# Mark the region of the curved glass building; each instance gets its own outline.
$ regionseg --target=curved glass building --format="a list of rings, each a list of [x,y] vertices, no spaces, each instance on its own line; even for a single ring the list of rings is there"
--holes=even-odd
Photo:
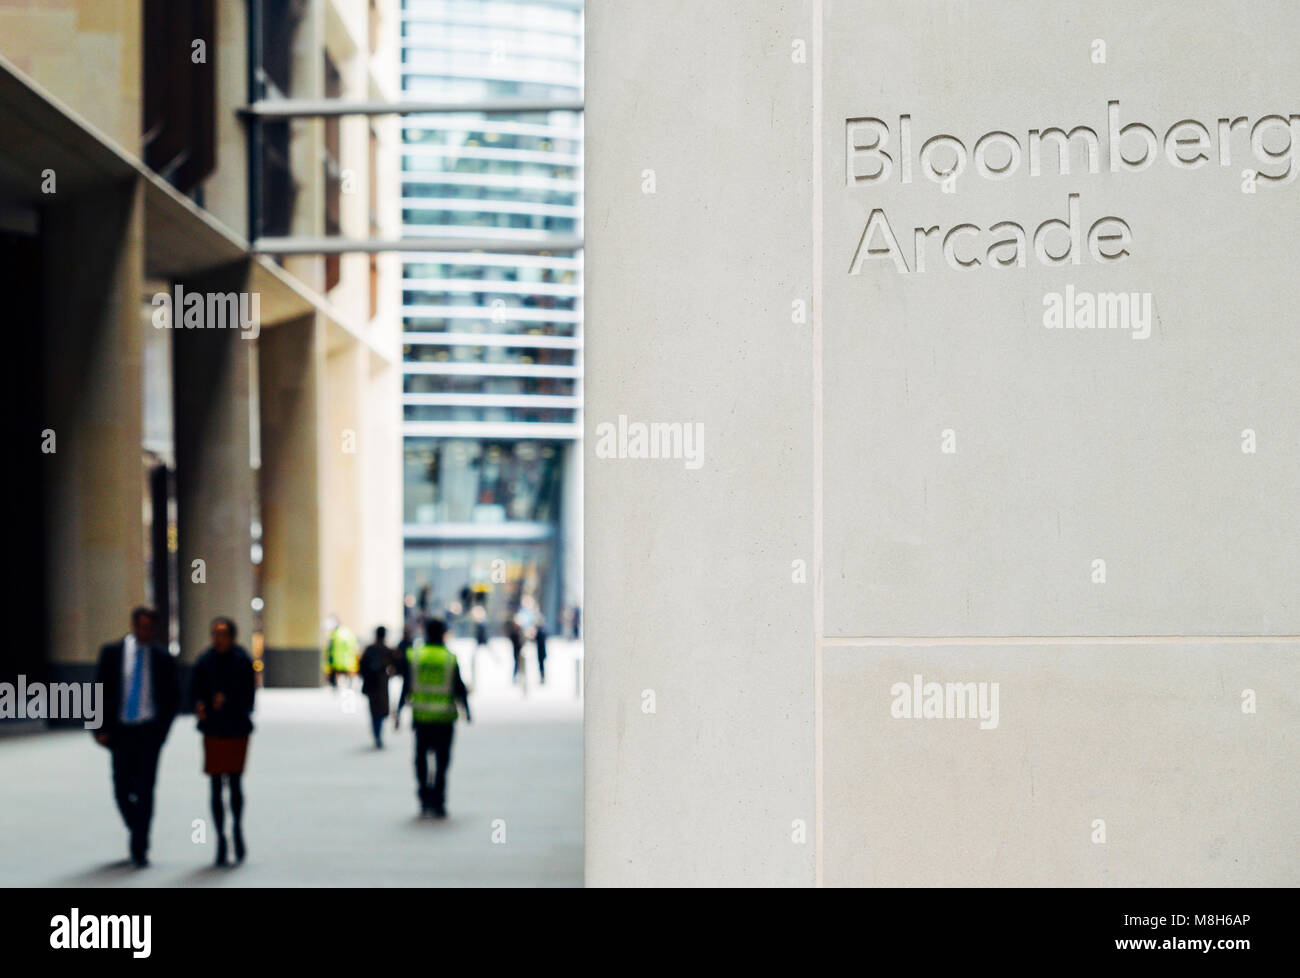
[[[501,99],[568,105],[568,110],[414,115],[403,117],[401,218],[404,238],[466,238],[465,252],[406,251],[402,257],[405,589],[414,608],[465,620],[476,603],[493,633],[522,604],[536,602],[554,633],[563,610],[581,602],[581,493],[582,255],[582,115],[571,107],[583,97],[583,0],[402,0],[402,98],[430,102],[473,102]],[[486,239],[527,250],[473,250]]]

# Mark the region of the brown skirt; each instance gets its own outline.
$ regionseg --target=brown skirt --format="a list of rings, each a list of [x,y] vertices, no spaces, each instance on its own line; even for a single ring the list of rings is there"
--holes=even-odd
[[[204,773],[211,776],[226,774],[243,774],[248,743],[248,737],[218,737],[204,736]]]

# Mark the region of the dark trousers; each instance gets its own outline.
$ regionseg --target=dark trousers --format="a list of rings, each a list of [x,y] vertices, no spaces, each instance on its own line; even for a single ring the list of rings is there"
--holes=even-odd
[[[440,723],[415,723],[415,766],[419,799],[422,807],[440,811],[445,807],[446,773],[449,767],[454,729],[454,722]],[[427,754],[431,751],[435,754],[435,775],[433,784],[429,786]]]
[[[111,742],[112,772],[116,802],[131,836],[130,848],[133,857],[140,858],[147,853],[150,823],[152,818],[155,781],[161,742],[157,728],[152,723],[136,727],[121,726],[113,733]]]
[[[373,737],[377,746],[382,746],[382,730],[384,721],[386,718],[386,714],[378,714],[372,713],[371,717]]]

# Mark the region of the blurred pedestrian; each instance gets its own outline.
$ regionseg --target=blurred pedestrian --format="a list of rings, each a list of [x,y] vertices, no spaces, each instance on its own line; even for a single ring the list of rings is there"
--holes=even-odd
[[[325,654],[326,670],[331,687],[337,688],[339,676],[344,677],[345,688],[351,686],[351,676],[357,672],[357,640],[354,634],[340,622],[336,615],[331,615],[327,620],[329,635]]]
[[[534,638],[539,674],[539,684],[545,684],[545,663],[547,655],[546,643],[547,635],[544,619],[539,618],[535,630]]]
[[[477,660],[482,650],[489,650],[487,615],[485,608],[480,604],[476,604],[471,609],[470,616],[473,623],[473,629],[475,645],[471,657],[471,682],[476,681],[477,671]]]
[[[413,630],[410,622],[405,622],[403,628],[403,634],[395,650],[393,661],[395,674],[405,677],[407,672],[407,656],[413,644],[412,638]],[[405,703],[407,692],[406,685],[404,681],[399,692],[399,702],[393,710],[394,730],[400,729],[400,712]]]
[[[512,682],[518,684],[520,671],[523,667],[523,659],[522,652],[524,645],[524,635],[523,630],[516,620],[511,619],[506,626],[506,631],[513,651],[513,667]]]
[[[387,628],[381,625],[376,628],[374,643],[367,647],[360,659],[359,668],[362,684],[362,694],[366,696],[369,703],[372,732],[376,748],[382,750],[382,727],[390,711],[389,680],[396,670],[394,651],[386,645]]]
[[[537,620],[536,599],[530,594],[523,597],[515,619],[523,629],[526,636],[530,636]]]
[[[446,786],[455,722],[458,718],[457,701],[464,706],[466,723],[471,722],[467,689],[462,680],[455,655],[445,646],[446,624],[437,618],[425,622],[424,642],[410,648],[403,676],[402,701],[410,699],[415,740],[415,766],[418,795],[422,816],[446,817]],[[435,756],[435,773],[433,785],[428,782],[428,754],[431,750]]]
[[[473,629],[476,647],[486,647],[488,643],[487,611],[482,604],[476,603],[469,609],[469,616],[473,624]]]
[[[242,828],[243,803],[242,776],[245,766],[249,736],[253,729],[251,715],[254,705],[256,682],[253,662],[247,651],[234,643],[237,633],[235,624],[230,618],[218,617],[211,624],[212,646],[201,655],[194,668],[192,690],[199,730],[204,736],[204,773],[210,778],[210,805],[218,841],[216,865],[225,865],[229,862],[224,826],[223,780],[229,787],[235,859],[242,864],[247,854]]]
[[[130,631],[124,638],[101,647],[94,681],[102,690],[103,725],[95,733],[95,741],[111,750],[114,796],[129,833],[129,854],[137,869],[148,865],[147,853],[159,754],[177,712],[179,696],[177,671],[174,658],[154,641],[157,616],[153,608],[136,607],[130,614]]]

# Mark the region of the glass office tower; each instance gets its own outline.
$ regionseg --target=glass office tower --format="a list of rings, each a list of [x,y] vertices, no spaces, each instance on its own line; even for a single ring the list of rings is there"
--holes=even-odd
[[[405,252],[402,257],[405,588],[414,610],[448,614],[466,629],[476,603],[494,635],[522,603],[536,602],[554,633],[563,610],[580,603],[582,257],[576,248],[582,233],[582,118],[579,111],[539,111],[413,115],[403,118],[402,219],[404,237],[521,243],[521,251]],[[500,98],[572,105],[583,96],[583,0],[402,0],[402,98],[421,101],[474,102]]]

